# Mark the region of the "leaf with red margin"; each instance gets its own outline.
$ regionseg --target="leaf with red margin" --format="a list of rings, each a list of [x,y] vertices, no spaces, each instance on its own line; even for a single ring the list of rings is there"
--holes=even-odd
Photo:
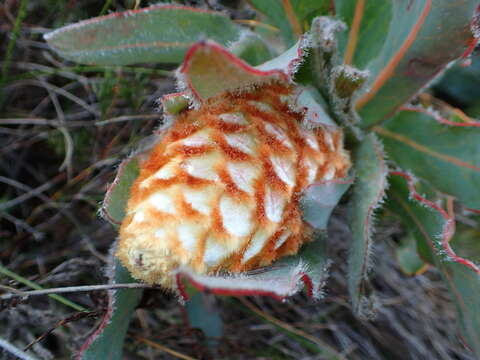
[[[165,95],[161,98],[161,102],[164,114],[169,115],[175,115],[188,108],[189,104],[189,98],[186,92],[179,92]]]
[[[123,344],[130,321],[134,311],[141,299],[143,291],[139,289],[120,289],[116,290],[109,290],[107,308],[98,327],[82,346],[74,359],[81,360],[114,359],[118,359],[122,358]],[[135,282],[131,277],[128,270],[124,268],[114,256],[114,252],[110,253],[109,278],[109,284],[120,283],[128,283]]]
[[[327,276],[329,261],[326,256],[325,242],[320,234],[314,241],[305,245],[297,255],[284,258],[276,262],[272,266],[255,270],[247,273],[210,276],[197,274],[187,268],[181,268],[176,271],[177,284],[180,295],[185,300],[189,300],[189,295],[185,287],[184,278],[196,288],[202,291],[219,295],[231,296],[254,295],[269,296],[278,300],[282,300],[297,293],[301,288],[302,282],[306,287],[308,295],[316,299],[322,296],[322,288]]]
[[[101,213],[107,220],[113,224],[118,225],[121,223],[125,215],[128,200],[130,196],[130,189],[133,183],[138,176],[140,171],[137,157],[131,157],[121,163],[118,169],[117,174],[113,182],[108,189],[101,209]]]
[[[471,47],[473,36],[470,25],[478,4],[477,0],[421,0],[401,1],[385,0],[380,7],[374,2],[367,2],[359,28],[356,34],[358,41],[356,45],[358,56],[354,55],[352,65],[370,71],[370,89],[357,101],[357,107],[363,120],[360,126],[369,127],[387,118],[425,86],[453,60],[462,57],[467,49]],[[336,0],[337,16],[346,21],[351,26],[354,18],[353,13],[358,2],[354,0]],[[341,41],[347,50],[351,45]]]
[[[381,204],[387,185],[386,175],[387,169],[381,144],[374,134],[369,134],[353,153],[353,163],[355,164],[356,178],[350,203],[350,225],[352,236],[352,242],[349,250],[348,263],[348,286],[354,312],[360,316],[367,317],[371,314],[373,303],[368,297],[370,290],[368,280],[368,273],[370,269],[373,227],[375,211]]]
[[[115,13],[69,25],[46,34],[45,38],[51,47],[61,55],[70,60],[82,63],[105,65],[126,65],[138,63],[180,63],[189,47],[195,42],[208,38],[216,41],[222,44],[226,44],[239,39],[241,28],[229,19],[225,14],[196,8],[174,5],[154,5],[143,9]]]
[[[140,301],[143,291],[139,289],[108,290],[108,300],[107,307],[102,320],[98,327],[82,346],[75,358],[84,360],[104,358],[113,359],[119,359],[122,355],[123,344],[130,320],[136,307]],[[115,180],[108,189],[101,212],[113,225],[119,225],[124,217],[131,186],[139,174],[138,162],[141,154],[126,160],[120,164]],[[130,283],[135,282],[127,269],[123,267],[115,256],[115,251],[118,239],[111,250],[107,267],[109,284],[120,283]]]
[[[308,36],[302,36],[297,42],[297,43],[287,50],[278,56],[266,62],[255,67],[258,70],[263,71],[280,70],[287,74],[290,78],[293,77],[296,72],[301,65],[310,48],[310,40]]]
[[[476,355],[480,355],[480,301],[480,268],[472,262],[457,255],[450,246],[449,242],[454,234],[455,222],[440,206],[417,193],[412,178],[404,173],[396,171],[391,173],[389,193],[387,203],[388,208],[400,217],[405,226],[414,231],[417,241],[422,243],[427,250],[433,262],[439,270],[449,290],[456,307],[463,336]]]
[[[226,91],[243,91],[251,89],[254,86],[264,84],[273,81],[281,81],[288,82],[290,78],[282,68],[275,68],[264,71],[253,67],[237,57],[221,46],[211,41],[204,41],[195,44],[187,52],[184,63],[177,73],[180,87],[192,93],[194,99],[201,103],[207,99]],[[287,69],[292,59],[288,58],[284,65]],[[295,55],[300,53],[295,47]]]
[[[305,28],[301,28],[306,25],[307,30],[314,17],[322,15],[327,15],[330,9],[330,1],[297,0],[247,0],[254,9],[264,14],[271,23],[279,29],[284,40],[288,47],[297,41],[299,35],[304,32]]]
[[[478,122],[464,123],[452,122],[441,118],[436,114],[421,108],[403,108],[405,109],[384,123],[384,127],[375,127],[374,129],[381,137],[384,143],[385,149],[389,156],[400,168],[410,171],[415,175],[425,180],[440,191],[457,197],[465,206],[475,209],[480,209],[480,193],[477,188],[480,183],[480,128]]]

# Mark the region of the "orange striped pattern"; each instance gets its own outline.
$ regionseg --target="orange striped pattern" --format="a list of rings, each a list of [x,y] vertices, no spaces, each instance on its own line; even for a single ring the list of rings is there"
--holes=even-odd
[[[172,287],[171,271],[180,266],[188,266],[198,273],[241,272],[270,264],[280,257],[296,253],[303,242],[308,240],[306,225],[302,222],[299,200],[303,190],[314,182],[344,177],[350,166],[348,154],[343,150],[341,130],[323,128],[307,129],[302,125],[303,115],[292,111],[283,99],[292,94],[292,88],[281,84],[272,84],[241,94],[224,94],[210,99],[198,110],[189,110],[179,115],[174,123],[141,166],[141,172],[132,188],[126,216],[121,226],[118,256],[135,278]]]

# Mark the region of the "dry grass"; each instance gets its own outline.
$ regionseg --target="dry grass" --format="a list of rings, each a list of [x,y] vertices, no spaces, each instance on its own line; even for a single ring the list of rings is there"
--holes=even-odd
[[[0,264],[40,286],[49,287],[105,283],[103,268],[107,251],[117,235],[115,229],[97,216],[98,206],[120,160],[129,154],[160,122],[156,99],[174,88],[168,67],[114,68],[79,66],[63,61],[50,51],[40,36],[47,30],[76,20],[98,15],[105,4],[99,1],[7,0],[0,4],[0,52],[2,61],[0,128]],[[217,303],[225,322],[225,335],[214,353],[204,345],[202,333],[184,327],[183,314],[175,298],[158,291],[147,291],[129,329],[124,359],[171,359],[176,357],[172,351],[198,359],[220,358],[231,359],[321,359],[317,344],[327,344],[349,359],[474,359],[459,341],[454,310],[447,293],[435,271],[413,278],[404,277],[395,266],[388,242],[402,231],[392,226],[384,228],[377,242],[374,285],[380,305],[375,320],[361,322],[352,315],[347,296],[345,263],[348,241],[348,232],[341,208],[331,222],[330,237],[331,258],[335,260],[324,300],[315,303],[303,295],[298,295],[284,303],[262,298],[234,299],[219,299]],[[27,353],[42,359],[68,359],[97,324],[106,302],[104,292],[65,294],[70,301],[92,310],[86,315],[79,315],[75,310],[49,297],[35,297],[28,300],[4,303],[0,309],[0,337],[21,348],[43,336]],[[0,280],[0,285],[27,289],[18,282],[4,275]],[[22,2],[25,6],[24,19],[17,17]],[[123,2],[112,1],[111,9],[120,9]],[[9,359],[14,357],[0,351],[0,358]],[[160,344],[160,348],[143,339]]]

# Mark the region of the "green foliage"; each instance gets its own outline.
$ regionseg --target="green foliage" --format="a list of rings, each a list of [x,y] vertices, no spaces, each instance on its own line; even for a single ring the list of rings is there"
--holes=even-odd
[[[107,193],[102,209],[103,212],[112,223],[116,224],[120,224],[125,215],[125,209],[126,209],[131,187],[134,181],[139,176],[139,170],[138,163],[135,157],[127,160],[120,165],[117,176]]]
[[[405,180],[398,176],[393,176],[390,180],[390,188],[388,196],[387,207],[398,216],[405,225],[413,231],[418,243],[422,243],[422,248],[432,262],[439,270],[450,292],[452,299],[456,306],[463,336],[465,337],[475,353],[480,353],[480,311],[480,299],[478,295],[480,291],[480,276],[475,270],[464,265],[443,250],[442,242],[448,241],[450,221],[438,211],[434,211],[432,204],[428,204],[425,199],[413,200],[414,196],[408,188]],[[469,242],[468,235],[466,239],[462,239],[466,235],[457,233],[451,242],[456,243],[455,237],[459,238],[457,245],[461,246],[462,240]],[[478,256],[479,250],[477,237],[476,251],[473,253]]]
[[[82,359],[96,359],[101,358],[114,359],[118,359],[122,358],[123,343],[132,315],[142,296],[143,291],[139,289],[120,289],[109,291],[107,309],[101,322],[98,328],[87,341],[80,351],[80,355]],[[104,203],[103,212],[109,220],[116,224],[120,223],[125,215],[126,202],[130,191],[131,185],[138,175],[138,163],[134,157],[128,161],[120,164],[119,174],[114,181],[115,186],[110,189]],[[110,256],[111,264],[109,270],[109,279],[110,283],[130,283],[134,281],[128,270],[124,268],[115,256],[113,250]]]
[[[207,338],[206,341],[209,346],[213,348],[218,345],[220,339],[223,334],[223,322],[218,310],[213,302],[215,299],[198,291],[197,290],[185,305],[185,309],[188,315],[189,323],[191,328],[201,329]]]
[[[68,59],[82,63],[106,65],[125,65],[137,63],[150,63],[154,62],[169,63],[177,63],[181,62],[186,51],[194,42],[207,38],[212,39],[222,44],[237,40],[239,36],[239,28],[225,16],[219,13],[167,5],[165,6],[154,6],[144,10],[113,14],[98,18],[89,20],[70,26],[64,27],[46,35],[46,39],[53,48],[61,55]]]
[[[130,108],[137,109],[141,106],[142,100],[146,94],[145,93],[147,89],[145,85],[148,79],[149,74],[140,71],[134,72],[129,76],[125,76],[120,67],[116,71],[107,68],[104,72],[104,76],[97,82],[93,84],[93,90],[100,104],[100,110],[103,117],[107,117],[114,106],[119,100],[125,101]]]
[[[290,6],[285,6],[285,2],[274,0],[249,0],[253,7],[267,18],[270,23],[279,29],[287,47],[292,46],[298,39],[300,35],[309,29],[311,21],[317,16],[326,15],[330,8],[329,1],[293,0],[288,2]]]
[[[477,188],[480,180],[480,128],[476,127],[446,126],[435,119],[435,115],[419,109],[402,111],[395,116],[386,121],[385,126],[378,131],[382,137],[386,150],[392,160],[403,169],[410,171],[428,182],[437,189],[447,194],[451,194],[460,200],[465,206],[476,209],[480,209],[480,193]]]
[[[256,66],[262,64],[267,61],[273,58],[275,54],[273,50],[265,40],[260,36],[254,33],[245,32],[240,40],[231,44],[229,48],[231,52],[251,65]]]
[[[425,270],[427,265],[422,259],[418,253],[416,240],[414,236],[409,234],[402,238],[399,246],[395,250],[396,257],[399,265],[401,269],[405,274],[410,275],[415,275]]]
[[[354,161],[356,165],[356,181],[353,188],[353,194],[350,201],[350,226],[352,234],[352,242],[349,254],[349,277],[348,281],[350,296],[354,311],[362,316],[368,316],[373,305],[368,298],[371,289],[368,283],[368,273],[371,269],[371,253],[375,211],[380,205],[387,185],[386,176],[387,169],[385,163],[383,150],[380,143],[374,134],[370,134],[354,152]]]
[[[355,182],[348,200],[352,238],[348,259],[348,287],[354,311],[359,316],[369,315],[373,304],[369,297],[373,289],[368,281],[368,273],[375,270],[371,260],[374,225],[374,217],[390,181],[387,209],[396,214],[407,230],[395,252],[401,268],[409,275],[420,273],[428,262],[438,269],[451,293],[463,335],[475,353],[480,355],[480,269],[466,258],[474,256],[478,262],[478,234],[460,230],[453,236],[454,224],[453,214],[447,214],[439,204],[447,198],[449,209],[453,213],[452,196],[464,207],[480,211],[480,141],[479,122],[464,123],[462,117],[444,119],[441,111],[405,105],[452,61],[460,58],[475,40],[470,26],[479,1],[425,0],[372,2],[360,0],[312,1],[303,0],[277,1],[249,0],[270,24],[279,28],[286,51],[276,57],[271,45],[258,34],[242,29],[223,14],[175,6],[155,6],[142,10],[114,14],[89,20],[60,29],[46,35],[47,41],[59,54],[73,61],[105,65],[124,65],[142,62],[179,64],[186,54],[184,62],[177,73],[182,93],[164,97],[163,104],[165,112],[172,116],[191,104],[197,105],[224,91],[245,90],[273,80],[295,78],[300,94],[294,104],[297,109],[305,109],[306,117],[316,115],[318,125],[332,126],[331,117],[342,125],[348,125],[347,142],[352,155]],[[240,276],[203,276],[186,269],[179,269],[176,276],[188,278],[197,288],[222,295],[239,294],[267,295],[282,298],[297,292],[299,281],[308,279],[311,295],[319,298],[328,263],[326,241],[320,238],[303,247],[299,254],[281,260],[263,273]],[[302,199],[305,220],[318,229],[325,229],[331,212],[350,185],[346,183],[308,188]],[[114,320],[93,345],[118,357],[128,322],[140,293],[131,298],[119,291],[115,310],[111,309]],[[123,218],[131,184],[138,175],[137,159],[133,158],[120,167],[119,176],[105,198],[104,213],[115,224]],[[195,324],[206,332],[220,333],[220,319],[203,315],[201,298],[196,295],[187,307]],[[111,72],[97,90],[103,113],[108,113],[114,87],[122,80]],[[385,156],[395,168],[400,168],[421,179],[422,193],[427,193],[432,202],[416,193],[409,174],[399,171],[390,172],[389,182]],[[479,104],[467,96],[459,100],[473,107]],[[115,328],[120,329],[118,339],[110,340]],[[448,243],[453,235],[452,247],[465,258],[458,257]],[[301,35],[310,28],[309,35],[301,39]],[[237,57],[256,67],[249,66]]]
[[[465,112],[472,117],[480,118],[480,56],[473,56],[472,58],[467,60],[467,63],[459,63],[452,66],[440,80],[434,84],[433,89],[434,93],[447,98],[453,105],[460,106],[465,109]],[[467,66],[469,60],[473,61],[471,65]]]
[[[453,60],[461,56],[465,50],[465,46],[471,38],[471,33],[464,30],[471,20],[478,3],[474,0],[464,2],[448,0],[431,1],[417,0],[406,2],[388,0],[382,2],[382,6],[366,6],[363,12],[364,17],[359,26],[359,36],[352,65],[370,71],[369,91],[362,96],[357,104],[362,120],[361,127],[369,127],[386,119],[432,79]],[[352,12],[360,1],[352,0],[341,0],[337,8],[339,17],[346,21],[352,21]],[[369,36],[373,30],[376,36]],[[348,47],[344,40],[345,52]]]
[[[125,337],[132,315],[140,300],[143,292],[138,289],[120,289],[110,291],[108,308],[97,331],[93,334],[81,350],[81,359],[85,360],[108,359],[122,359],[123,345]],[[111,259],[116,262],[113,266],[114,274],[111,283],[127,283],[134,282],[127,269],[122,266],[117,259]],[[88,344],[88,348],[84,347]]]

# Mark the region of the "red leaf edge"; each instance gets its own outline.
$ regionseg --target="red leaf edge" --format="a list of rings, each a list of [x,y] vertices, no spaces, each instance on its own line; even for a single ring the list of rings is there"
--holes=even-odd
[[[175,276],[176,283],[180,296],[183,301],[188,301],[190,297],[187,292],[183,283],[183,279],[187,280],[197,289],[202,292],[225,296],[267,296],[279,301],[283,301],[287,296],[280,296],[272,291],[240,289],[212,288],[208,287],[194,279],[186,273],[179,271]],[[310,277],[304,271],[298,274],[300,280],[303,281],[308,296],[313,298],[313,283]]]
[[[417,112],[423,113],[431,117],[438,122],[449,126],[458,127],[480,127],[480,121],[462,122],[457,122],[449,120],[430,110],[419,107],[410,106],[405,106],[400,107],[401,112],[402,111],[406,111]]]
[[[373,141],[374,149],[376,155],[380,162],[380,167],[382,175],[380,181],[381,185],[379,190],[376,195],[375,199],[371,202],[368,208],[367,215],[365,219],[365,224],[364,235],[366,239],[368,239],[367,250],[372,242],[373,228],[370,223],[374,220],[374,215],[375,211],[381,204],[384,198],[386,193],[386,189],[388,185],[387,179],[388,169],[385,159],[385,153],[382,144],[377,137],[374,137],[374,143]],[[367,264],[367,262],[364,262],[364,268]],[[365,269],[362,269],[362,273],[365,273]]]
[[[302,35],[297,43],[298,44],[297,49],[297,57],[293,59],[288,63],[287,68],[287,73],[291,78],[295,73],[298,68],[302,63],[307,52],[308,51],[304,49],[307,49],[310,43],[310,41],[308,37],[304,35]]]
[[[113,294],[112,296],[109,291],[107,308],[102,320],[95,331],[90,335],[78,351],[75,356],[75,360],[82,360],[83,353],[88,349],[98,336],[100,336],[103,331],[110,321],[113,314],[114,304]]]
[[[83,354],[97,338],[101,335],[103,331],[109,323],[113,315],[115,298],[114,299],[115,290],[107,290],[108,300],[106,310],[102,319],[96,330],[91,334],[89,335],[87,339],[83,344],[78,351],[74,356],[74,360],[82,360]],[[110,262],[107,268],[108,272],[107,273],[110,284],[115,277],[115,260],[114,253],[118,242],[111,248],[110,257]]]
[[[479,41],[479,39],[477,38],[473,38],[470,42],[468,47],[465,51],[462,56],[462,59],[466,59],[467,58],[472,54],[476,47]]]
[[[188,99],[188,92],[186,91],[179,91],[181,92],[177,92],[163,95],[160,100],[160,105],[161,103],[164,114],[170,115],[170,114],[166,109],[165,105],[163,104],[167,103],[165,102],[173,98],[180,97],[184,97]]]
[[[473,18],[471,23],[471,27],[473,35],[473,37],[469,43],[468,47],[462,56],[462,60],[467,58],[472,54],[479,42],[480,36],[480,5],[478,5],[476,9],[475,14]]]
[[[276,69],[267,71],[263,71],[255,68],[234,55],[222,46],[211,40],[204,40],[196,43],[190,47],[185,56],[184,61],[180,69],[180,73],[184,75],[187,88],[191,91],[197,100],[203,103],[203,100],[192,85],[188,74],[192,60],[196,52],[206,49],[209,49],[214,52],[218,52],[225,56],[234,64],[247,72],[260,77],[277,76],[288,83],[289,76],[284,72]]]
[[[480,210],[476,209],[469,208],[465,208],[466,210],[472,212],[476,214],[479,214],[480,216]]]
[[[125,168],[133,158],[133,156],[121,162],[120,164],[114,180],[108,187],[105,196],[100,212],[101,216],[105,218],[110,222],[117,225],[121,225],[121,222],[116,221],[110,214],[108,210],[108,204],[110,200],[111,194],[116,185],[120,182],[120,180],[123,175]]]
[[[390,175],[403,177],[407,182],[410,194],[410,196],[419,202],[439,212],[445,220],[445,225],[442,234],[442,239],[441,243],[442,249],[449,257],[453,261],[459,264],[466,266],[475,272],[480,276],[480,267],[479,267],[471,261],[463,258],[459,256],[454,252],[449,243],[455,232],[455,219],[448,214],[443,208],[422,196],[416,192],[414,181],[412,177],[406,173],[399,171],[390,171]]]

